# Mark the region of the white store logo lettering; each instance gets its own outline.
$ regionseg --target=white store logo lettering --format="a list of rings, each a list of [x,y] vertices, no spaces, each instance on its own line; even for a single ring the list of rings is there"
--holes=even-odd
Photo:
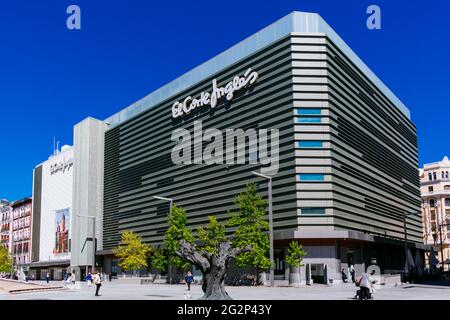
[[[209,105],[213,110],[217,105],[221,98],[225,96],[227,101],[231,101],[234,97],[234,93],[247,87],[255,83],[258,78],[258,73],[250,68],[241,76],[235,76],[232,81],[228,82],[224,87],[218,87],[216,78],[212,82],[212,92],[202,92],[198,98],[192,98],[192,96],[186,97],[182,102],[178,101],[173,104],[172,109],[172,115],[174,119],[190,113],[197,108]]]
[[[50,166],[50,174],[52,175],[60,171],[63,173],[64,173],[70,169],[73,165],[73,159],[64,160],[66,159],[63,160]]]

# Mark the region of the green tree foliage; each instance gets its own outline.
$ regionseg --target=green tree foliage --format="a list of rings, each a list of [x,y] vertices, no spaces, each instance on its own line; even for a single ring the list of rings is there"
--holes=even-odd
[[[202,250],[207,252],[214,253],[219,243],[227,241],[226,232],[226,227],[235,228],[232,238],[232,245],[237,248],[243,248],[250,245],[252,248],[251,252],[245,252],[239,255],[236,259],[238,266],[243,267],[250,265],[260,268],[266,268],[270,267],[270,260],[268,256],[270,245],[267,233],[269,229],[269,225],[265,218],[268,203],[257,192],[255,183],[251,183],[246,186],[246,190],[242,193],[236,196],[234,201],[239,210],[238,212],[232,214],[230,219],[224,224],[218,222],[217,218],[213,216],[209,216],[209,223],[207,226],[198,228],[198,240],[203,243]],[[174,205],[168,217],[169,228],[166,232],[164,243],[170,257],[171,264],[179,267],[183,267],[184,263],[179,257],[173,254],[179,250],[181,240],[194,244],[195,238],[189,228],[187,228],[187,218],[185,210]]]
[[[13,263],[12,257],[11,256],[6,248],[0,245],[0,272],[2,272],[7,273],[11,271]]]
[[[294,267],[303,267],[303,262],[302,264],[304,257],[308,254],[303,250],[303,246],[296,241],[292,241],[289,246],[288,250],[288,254],[285,258],[285,261],[290,265]]]
[[[169,257],[170,264],[184,270],[188,270],[191,265],[187,262],[174,254],[179,250],[180,246],[180,241],[183,240],[189,243],[193,243],[195,239],[190,229],[186,227],[187,222],[186,211],[183,209],[176,206],[173,206],[169,214],[168,221],[169,228],[167,230],[165,234],[165,238],[164,242],[167,253]]]
[[[123,245],[119,245],[114,251],[119,260],[119,266],[123,269],[127,271],[136,270],[147,268],[148,265],[147,260],[151,250],[150,246],[142,242],[142,238],[133,232],[131,231],[126,231],[122,233],[122,241]]]
[[[162,271],[166,271],[167,269],[167,258],[163,249],[161,248],[159,248],[154,250],[151,259],[152,267],[158,270]]]
[[[213,254],[217,253],[218,247],[221,242],[227,241],[225,234],[225,225],[218,222],[217,218],[214,216],[209,216],[209,224],[205,228],[201,227],[198,228],[198,239],[203,243],[202,249],[209,253]]]
[[[243,253],[236,257],[236,262],[239,267],[244,267],[250,265],[263,269],[269,268],[271,264],[268,255],[270,244],[267,232],[269,229],[269,224],[265,217],[268,204],[266,200],[261,197],[257,192],[255,183],[251,183],[246,186],[246,191],[235,197],[235,204],[239,209],[238,213],[234,213],[228,223],[229,227],[236,227],[233,237],[233,243],[235,247],[242,248],[248,245],[252,247],[252,251]]]
[[[204,292],[202,299],[231,299],[224,288],[224,280],[228,264],[231,259],[236,259],[239,266],[253,265],[258,268],[266,268],[270,266],[270,261],[268,253],[270,247],[268,235],[269,225],[265,219],[267,203],[256,191],[256,184],[248,184],[244,192],[234,198],[239,211],[233,214],[227,222],[221,223],[213,216],[209,216],[209,224],[197,229],[197,237],[194,237],[187,225],[187,219],[185,210],[174,206],[171,211],[168,218],[168,229],[166,233],[164,243],[170,258],[171,263],[179,267],[190,263],[195,265],[203,273],[203,283],[202,288]]]

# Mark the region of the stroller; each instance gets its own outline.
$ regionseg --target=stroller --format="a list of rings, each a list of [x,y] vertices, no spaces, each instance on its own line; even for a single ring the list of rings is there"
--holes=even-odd
[[[356,292],[356,294],[354,298],[354,299],[363,300],[362,291],[363,290],[359,289]],[[373,300],[374,298],[373,293],[369,291],[369,295],[368,300]]]
[[[366,298],[366,299],[371,300],[375,299],[374,298],[373,294],[373,290],[371,289],[369,289],[368,297],[363,297],[362,290],[360,286],[361,278],[363,277],[358,277],[355,282],[355,285],[361,289],[358,289],[354,298],[355,299],[362,300]],[[375,280],[374,282],[371,283],[375,283]]]

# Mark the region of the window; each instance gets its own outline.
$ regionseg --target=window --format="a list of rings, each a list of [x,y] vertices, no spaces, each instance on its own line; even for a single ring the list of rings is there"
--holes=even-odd
[[[445,187],[444,185],[444,191],[450,191],[450,185],[446,185]]]
[[[428,177],[430,181],[434,180],[432,178],[432,173],[428,173]]]
[[[445,175],[443,170],[441,173],[441,179],[444,179]]]
[[[298,143],[298,147],[303,148],[322,148],[323,146],[323,142],[321,141],[299,141]]]
[[[300,108],[298,109],[297,110],[297,114],[300,115],[321,115],[321,109],[314,108]]]
[[[433,179],[436,180],[437,180],[437,177],[436,172],[433,172]]]
[[[445,201],[445,206],[449,206],[450,208],[450,198],[446,198]]]
[[[302,215],[321,215],[325,214],[325,208],[301,208],[300,211]]]
[[[429,204],[430,207],[435,207],[435,200],[434,199],[430,199]]]
[[[303,174],[299,174],[299,179],[302,181],[324,181],[324,174],[319,174],[305,173]]]
[[[257,163],[258,159],[258,151],[253,151],[255,152],[249,152],[249,162],[256,161]]]
[[[445,173],[445,178],[448,179],[449,179],[449,174],[447,170]]]
[[[309,118],[297,118],[297,122],[300,123],[320,123],[322,122],[322,118],[316,117],[313,117]]]
[[[429,192],[433,192],[434,191],[433,186],[429,186],[428,189]]]

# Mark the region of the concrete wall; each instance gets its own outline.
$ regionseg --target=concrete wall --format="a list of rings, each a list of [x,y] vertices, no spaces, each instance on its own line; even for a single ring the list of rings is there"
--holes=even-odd
[[[74,170],[73,207],[72,240],[71,266],[79,266],[92,265],[93,242],[85,239],[93,237],[94,217],[95,219],[95,235],[97,239],[97,250],[101,250],[103,246],[102,238],[103,220],[103,212],[102,208],[103,198],[104,147],[104,133],[107,127],[103,122],[92,118],[88,118],[75,126],[74,131],[74,161],[75,165]]]

